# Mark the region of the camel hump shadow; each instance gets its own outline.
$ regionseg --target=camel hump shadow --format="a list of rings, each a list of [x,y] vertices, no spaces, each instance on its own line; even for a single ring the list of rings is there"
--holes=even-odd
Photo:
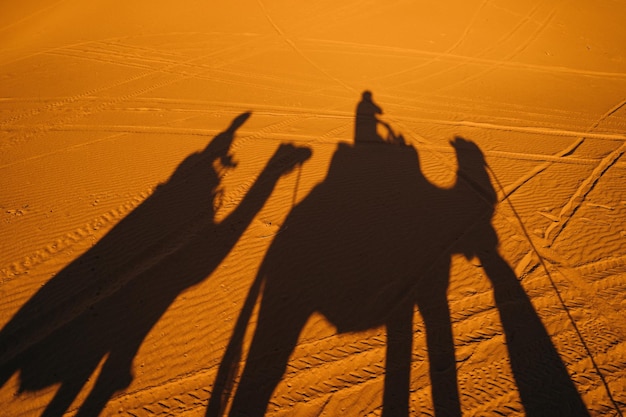
[[[243,338],[255,305],[260,298],[257,324],[241,377],[233,398],[229,416],[262,416],[296,346],[301,331],[312,314],[321,313],[340,333],[355,332],[385,326],[388,332],[383,401],[383,416],[408,416],[409,410],[410,374],[412,357],[413,315],[415,305],[424,319],[433,405],[436,415],[461,416],[452,323],[447,298],[451,255],[461,254],[468,258],[479,257],[495,289],[496,299],[509,346],[509,353],[521,398],[528,415],[541,415],[547,406],[561,416],[564,408],[578,415],[586,415],[586,409],[533,307],[510,267],[498,253],[498,236],[491,223],[498,196],[491,182],[484,155],[474,142],[458,137],[450,142],[455,152],[458,166],[456,182],[450,188],[440,188],[428,181],[421,170],[418,151],[392,132],[385,139],[377,133],[376,125],[382,123],[376,116],[383,112],[373,101],[371,93],[366,91],[356,109],[354,145],[340,143],[331,160],[326,177],[289,214],[268,250],[247,297],[218,371],[206,415],[216,417],[223,413],[230,395],[242,350]],[[524,357],[526,350],[512,334],[527,336],[541,346],[539,358]],[[537,384],[536,375],[545,374],[545,366],[553,370],[548,378]],[[557,400],[546,393],[555,390],[566,397]],[[526,365],[529,360],[537,359],[537,364]]]

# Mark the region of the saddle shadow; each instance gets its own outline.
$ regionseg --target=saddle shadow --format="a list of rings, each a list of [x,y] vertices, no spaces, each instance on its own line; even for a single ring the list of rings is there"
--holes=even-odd
[[[94,246],[57,274],[29,300],[0,332],[0,387],[14,374],[20,372],[19,391],[36,391],[60,382],[60,386],[43,412],[42,416],[60,416],[65,413],[100,363],[105,360],[94,386],[77,412],[77,416],[98,415],[115,392],[128,387],[133,378],[132,362],[145,337],[181,292],[205,280],[225,258],[268,198],[279,178],[309,158],[311,150],[286,144],[280,146],[237,207],[219,224],[214,219],[217,198],[220,192],[220,179],[224,170],[235,166],[229,150],[237,130],[250,117],[250,113],[243,113],[234,119],[229,127],[210,141],[204,150],[188,156],[177,168],[167,182],[158,186],[153,194],[114,227]]]
[[[451,319],[447,296],[451,256],[458,254],[479,258],[493,286],[515,380],[527,415],[589,415],[541,321],[510,267],[498,252],[498,237],[491,222],[497,200],[482,152],[473,142],[457,137],[452,143],[458,162],[457,181],[451,188],[439,188],[428,181],[421,171],[417,149],[408,145],[377,117],[383,110],[373,102],[371,93],[366,91],[356,109],[354,145],[339,143],[332,158],[326,177],[291,211],[269,249],[248,294],[219,368],[206,416],[217,417],[226,409],[242,354],[242,342],[255,305],[260,302],[257,324],[241,377],[232,401],[229,416],[263,416],[276,386],[282,377],[303,327],[312,314],[320,313],[341,333],[362,331],[383,326],[388,329],[383,404],[383,416],[408,416],[411,371],[414,306],[418,307],[425,324],[433,407],[437,416],[461,416],[461,408]],[[388,129],[387,138],[380,134],[378,128],[381,124]]]

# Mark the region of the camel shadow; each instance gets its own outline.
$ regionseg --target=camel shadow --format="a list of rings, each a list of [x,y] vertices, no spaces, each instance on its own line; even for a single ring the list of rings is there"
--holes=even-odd
[[[102,361],[102,367],[94,386],[77,412],[77,416],[98,415],[115,392],[127,387],[133,379],[132,362],[145,337],[181,292],[205,280],[225,258],[268,198],[279,178],[310,157],[310,150],[286,144],[280,146],[237,207],[223,221],[216,223],[214,216],[223,171],[235,166],[229,150],[238,128],[250,117],[250,113],[243,113],[234,119],[229,127],[210,141],[204,150],[188,156],[178,167],[166,183],[159,185],[153,194],[121,221],[94,246],[62,270],[32,297],[0,332],[0,387],[14,374],[20,372],[19,391],[36,391],[60,382],[60,386],[43,412],[42,416],[58,416],[63,415]]]
[[[253,310],[260,297],[258,319],[241,378],[233,397],[229,416],[263,416],[275,388],[282,377],[305,323],[315,313],[321,313],[340,333],[357,332],[382,326],[388,330],[383,401],[383,416],[408,416],[413,332],[413,313],[416,305],[425,324],[433,407],[437,416],[461,416],[461,408],[451,319],[447,296],[451,256],[458,253],[479,260],[492,285],[506,339],[512,371],[527,415],[584,416],[588,413],[546,330],[511,268],[498,252],[499,240],[491,222],[497,200],[483,154],[477,145],[460,137],[451,142],[458,161],[457,181],[450,188],[442,189],[429,182],[422,173],[417,151],[376,117],[383,111],[373,102],[371,92],[365,92],[356,112],[354,145],[338,144],[326,176],[290,213],[270,246],[246,299],[218,372],[206,416],[217,417],[225,410],[242,350],[242,342]],[[380,124],[387,127],[388,137],[381,136],[377,129]]]

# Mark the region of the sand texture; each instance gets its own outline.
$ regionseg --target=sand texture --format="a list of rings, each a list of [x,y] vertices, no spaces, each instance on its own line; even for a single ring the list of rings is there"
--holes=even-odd
[[[0,415],[15,416],[447,416],[623,416],[626,411],[626,7],[625,1],[408,1],[324,0],[144,1],[24,0],[0,4]]]

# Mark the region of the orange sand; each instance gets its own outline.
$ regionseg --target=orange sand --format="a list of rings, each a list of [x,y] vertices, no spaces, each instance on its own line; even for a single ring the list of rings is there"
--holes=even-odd
[[[0,4],[0,414],[13,416],[50,415],[217,415],[250,407],[255,415],[282,416],[466,415],[623,415],[626,410],[626,178],[626,5],[619,2],[466,1],[308,2],[249,0],[217,2],[30,0]],[[374,93],[363,120],[354,119],[364,90]]]

